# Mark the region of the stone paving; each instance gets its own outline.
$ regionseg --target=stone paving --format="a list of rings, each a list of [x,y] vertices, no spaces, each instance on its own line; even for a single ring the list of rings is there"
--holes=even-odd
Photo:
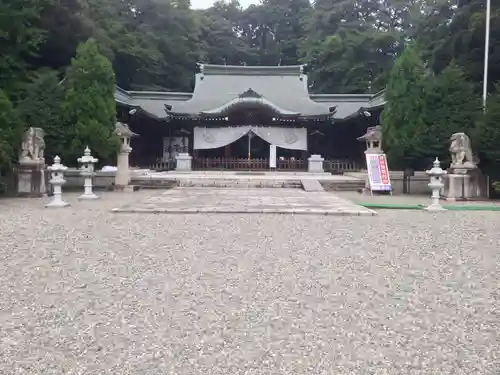
[[[224,188],[213,189],[207,188],[175,188],[113,209],[112,212],[137,213],[179,213],[183,214],[190,213],[261,213],[334,215],[364,215],[373,216],[377,213],[327,192],[306,192],[300,189],[236,188],[238,189]]]

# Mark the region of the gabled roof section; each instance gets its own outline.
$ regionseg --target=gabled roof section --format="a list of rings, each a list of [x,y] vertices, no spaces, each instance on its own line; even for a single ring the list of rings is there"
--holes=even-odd
[[[332,116],[329,106],[318,103],[310,99],[307,86],[307,77],[304,73],[304,65],[291,66],[236,66],[199,64],[200,72],[195,75],[195,86],[192,99],[172,105],[171,114],[176,115],[215,113],[229,103],[234,103],[235,99],[239,99],[242,94],[250,90],[261,95],[262,103],[271,104],[282,113],[294,113],[303,116],[317,116],[321,115]]]
[[[241,108],[251,108],[262,107],[267,109],[280,116],[297,116],[301,114],[299,112],[291,111],[281,108],[265,98],[251,88],[240,94],[237,98],[236,98],[216,108],[201,112],[202,115],[224,115],[234,109]]]

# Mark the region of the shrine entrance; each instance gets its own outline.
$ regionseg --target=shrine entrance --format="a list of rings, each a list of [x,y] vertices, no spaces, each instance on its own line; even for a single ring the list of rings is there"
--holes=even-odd
[[[235,170],[267,170],[271,169],[282,170],[304,170],[306,166],[307,151],[305,150],[307,141],[305,130],[297,129],[298,137],[294,129],[270,127],[246,127],[235,127],[225,133],[224,129],[198,130],[198,138],[195,132],[195,140],[199,139],[201,130],[204,141],[196,142],[194,146],[201,147],[193,152],[193,168],[200,170],[220,169]],[[221,147],[213,148],[206,148],[205,140],[211,143],[224,143],[239,136],[236,140]],[[273,141],[283,146],[295,143],[298,149],[289,149],[271,144],[269,140]]]

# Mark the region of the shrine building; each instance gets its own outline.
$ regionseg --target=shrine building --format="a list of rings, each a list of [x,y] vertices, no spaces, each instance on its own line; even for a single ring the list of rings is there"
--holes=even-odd
[[[308,155],[319,154],[325,159],[325,169],[334,172],[343,172],[337,169],[353,169],[364,163],[364,145],[356,139],[366,132],[367,127],[377,125],[384,103],[383,92],[372,94],[310,94],[305,66],[235,66],[198,64],[193,92],[127,91],[117,88],[115,95],[119,120],[128,124],[133,132],[139,135],[132,140],[131,166],[152,167],[159,169],[174,169],[176,155],[185,151],[193,156],[193,169],[269,169],[269,157],[277,159],[276,169],[300,170],[306,168]]]

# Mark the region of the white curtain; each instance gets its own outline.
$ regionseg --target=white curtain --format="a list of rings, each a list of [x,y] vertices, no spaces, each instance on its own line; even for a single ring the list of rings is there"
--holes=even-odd
[[[267,142],[282,148],[296,150],[307,150],[307,128],[264,127],[250,126],[238,126],[236,127],[208,128],[194,127],[194,143],[193,147],[195,150],[204,149],[213,149],[225,146],[234,142],[251,131],[258,136]]]
[[[250,131],[250,126],[240,126],[236,127],[208,128],[194,127],[194,140],[193,147],[195,150],[204,149],[213,149],[223,147],[234,142],[245,135]]]
[[[305,128],[270,127],[252,127],[251,130],[258,136],[269,143],[285,149],[296,150],[307,150],[307,129]]]

